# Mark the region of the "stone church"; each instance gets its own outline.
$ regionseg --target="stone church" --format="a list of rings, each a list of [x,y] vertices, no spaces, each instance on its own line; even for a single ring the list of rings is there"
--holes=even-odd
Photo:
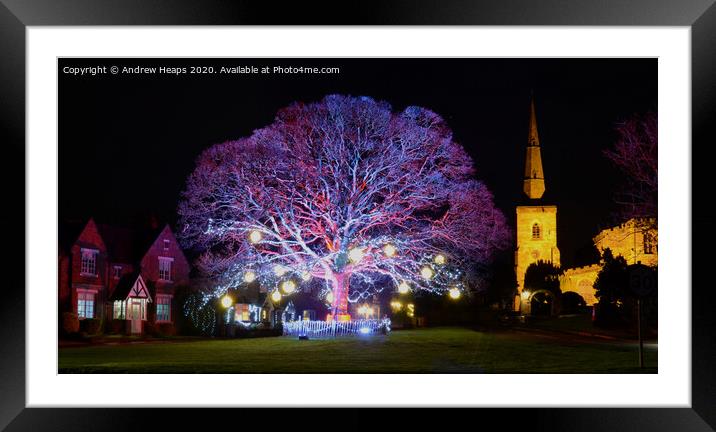
[[[561,267],[557,236],[557,205],[544,199],[546,188],[536,116],[533,98],[530,105],[529,125],[523,184],[524,201],[516,206],[516,238],[515,267],[517,282],[517,293],[513,308],[523,314],[530,314],[532,301],[535,294],[524,287],[524,279],[527,268],[532,264],[541,261],[550,262],[557,267]],[[632,219],[617,226],[603,230],[592,239],[600,255],[608,247],[615,256],[622,255],[629,265],[639,263],[656,267],[658,259],[656,230],[644,229],[644,225],[651,226]],[[560,281],[561,292],[577,292],[584,300],[586,305],[591,306],[597,302],[593,285],[601,268],[601,262],[586,266],[564,269]]]

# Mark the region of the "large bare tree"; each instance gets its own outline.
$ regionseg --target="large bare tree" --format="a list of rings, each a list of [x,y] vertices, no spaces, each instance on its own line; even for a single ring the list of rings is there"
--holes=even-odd
[[[245,138],[218,144],[206,150],[198,159],[195,171],[190,175],[179,209],[181,230],[179,234],[187,246],[201,249],[200,267],[206,272],[222,278],[222,289],[258,279],[283,296],[315,282],[322,287],[321,295],[334,314],[345,314],[349,303],[389,286],[402,291],[424,289],[436,291],[463,290],[466,271],[471,265],[488,263],[495,250],[507,248],[510,236],[503,214],[495,208],[492,196],[484,184],[474,178],[473,162],[463,148],[453,140],[451,131],[439,114],[416,106],[395,113],[386,102],[331,94],[315,104],[296,103],[278,112],[274,122]]]

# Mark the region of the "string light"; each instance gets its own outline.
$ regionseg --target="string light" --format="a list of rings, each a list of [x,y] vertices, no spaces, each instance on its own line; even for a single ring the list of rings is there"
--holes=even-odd
[[[396,311],[400,311],[402,308],[402,303],[398,301],[392,301],[391,304],[392,309]]]
[[[326,295],[325,299],[327,303],[332,305],[334,301],[334,293],[329,291]]]
[[[311,276],[310,272],[306,271],[304,271],[303,273],[302,271],[301,277],[303,281],[307,282],[311,280]]]

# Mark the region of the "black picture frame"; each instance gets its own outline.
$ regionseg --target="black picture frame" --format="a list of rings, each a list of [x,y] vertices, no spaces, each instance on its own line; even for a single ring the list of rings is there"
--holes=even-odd
[[[3,200],[0,222],[4,230],[6,259],[0,307],[0,365],[0,428],[11,430],[59,430],[130,429],[145,430],[167,425],[166,420],[185,426],[210,418],[232,424],[240,416],[235,409],[212,413],[173,409],[171,413],[132,409],[25,409],[25,311],[30,306],[25,303],[24,288],[26,211],[25,206],[25,31],[27,26],[184,25],[265,25],[272,24],[349,25],[534,25],[583,26],[686,26],[691,28],[692,69],[692,229],[696,234],[691,251],[680,251],[692,257],[692,408],[515,409],[485,409],[465,415],[467,421],[478,421],[486,427],[496,423],[501,429],[519,427],[515,420],[521,417],[540,429],[559,430],[661,430],[704,431],[716,429],[716,369],[712,364],[716,356],[716,339],[713,334],[716,315],[707,299],[711,284],[696,276],[704,276],[713,216],[698,197],[708,196],[713,182],[706,174],[712,159],[708,153],[716,146],[716,7],[713,0],[573,0],[566,2],[559,0],[499,0],[481,1],[443,0],[439,2],[409,0],[336,2],[315,1],[293,2],[283,5],[273,1],[253,1],[126,0],[121,2],[105,0],[0,0],[0,138],[4,163],[1,169]],[[338,413],[347,423],[372,414]],[[406,427],[421,418],[412,414],[400,417]],[[666,287],[663,291],[676,290],[681,295],[688,293],[688,287]],[[251,413],[255,420],[265,419],[268,413]],[[310,423],[317,428],[322,423],[314,418]],[[576,386],[568,391],[590,391]]]

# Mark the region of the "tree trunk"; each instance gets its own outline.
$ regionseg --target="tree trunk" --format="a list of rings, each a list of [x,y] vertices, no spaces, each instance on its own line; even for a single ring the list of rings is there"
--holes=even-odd
[[[350,274],[342,273],[334,274],[333,287],[333,296],[334,300],[332,309],[334,318],[338,318],[338,315],[343,315],[348,313],[348,298]]]

